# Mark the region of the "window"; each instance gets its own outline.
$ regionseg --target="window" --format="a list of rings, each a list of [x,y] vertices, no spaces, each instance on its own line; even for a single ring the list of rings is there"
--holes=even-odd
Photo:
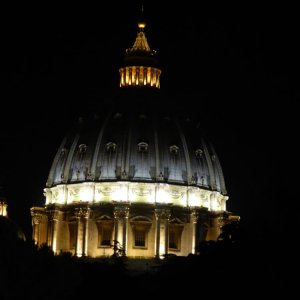
[[[111,240],[112,232],[111,228],[107,228],[103,227],[102,231],[101,240],[100,238],[101,243],[100,241],[100,246],[110,246],[111,244]]]
[[[178,239],[177,235],[175,231],[170,231],[169,234],[169,248],[172,249],[178,249]]]
[[[140,152],[144,152],[144,153],[148,151],[148,144],[145,142],[140,142],[139,144],[138,142],[137,148],[138,146],[138,151]]]
[[[79,153],[81,154],[85,153],[87,149],[87,145],[85,144],[80,144],[79,147]]]
[[[66,155],[67,151],[67,149],[66,148],[62,148],[61,151],[61,155],[63,155],[61,156]]]
[[[148,233],[150,229],[152,222],[152,220],[146,217],[142,216],[137,216],[132,219],[130,223],[132,228],[133,235],[133,239],[132,246],[135,248],[147,249],[148,243]]]
[[[113,225],[113,221],[104,217],[105,218],[101,219],[97,222],[98,232],[98,247],[110,247],[112,244]]]
[[[200,148],[196,150],[195,149],[195,154],[197,158],[201,158],[203,154],[203,152]]]
[[[145,230],[140,229],[136,229],[135,232],[135,239],[134,246],[137,247],[145,247],[146,245],[146,234]]]
[[[193,184],[197,184],[198,178],[196,173],[193,173],[195,174],[191,176],[191,178],[190,183]]]
[[[169,232],[169,249],[175,251],[179,251],[181,247],[181,237],[183,229],[183,224],[177,223],[174,224],[170,223]]]
[[[105,145],[105,149],[107,153],[112,153],[116,151],[116,143],[110,142]]]
[[[170,154],[175,155],[177,155],[179,150],[179,147],[175,145],[171,145],[169,148]]]
[[[77,226],[76,222],[72,222],[70,223],[69,224],[69,248],[71,249],[75,249],[76,245],[77,235]]]

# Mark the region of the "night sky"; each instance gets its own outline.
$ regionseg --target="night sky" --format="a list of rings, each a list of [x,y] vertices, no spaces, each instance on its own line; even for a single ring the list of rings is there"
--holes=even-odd
[[[295,103],[299,95],[298,77],[299,65],[297,38],[298,23],[292,14],[293,7],[287,12],[278,8],[263,11],[253,7],[241,7],[195,8],[182,3],[165,9],[146,1],[144,17],[147,22],[146,35],[151,48],[158,50],[160,64],[162,69],[161,82],[162,90],[169,95],[166,103],[172,110],[185,111],[192,121],[200,124],[214,145],[221,161],[229,196],[228,209],[240,215],[250,237],[259,239],[274,238],[283,234],[283,226],[287,222],[294,189],[297,184],[291,174],[295,160],[296,114]],[[129,3],[112,4],[97,8],[89,7],[82,11],[78,7],[76,12],[50,14],[47,10],[24,15],[22,11],[8,11],[9,21],[4,24],[1,35],[3,55],[4,93],[1,98],[0,133],[0,183],[3,187],[8,201],[10,217],[25,229],[27,236],[31,231],[30,206],[44,204],[43,190],[53,158],[64,136],[81,116],[89,116],[110,102],[110,96],[118,88],[119,80],[118,68],[122,65],[123,50],[132,46],[136,36],[139,6],[137,1]]]

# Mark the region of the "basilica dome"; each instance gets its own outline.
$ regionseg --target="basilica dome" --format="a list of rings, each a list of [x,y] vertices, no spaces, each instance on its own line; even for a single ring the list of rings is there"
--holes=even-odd
[[[160,91],[160,77],[162,73],[157,60],[157,53],[150,48],[145,32],[145,23],[139,22],[137,35],[133,45],[125,51],[123,65],[119,68],[120,82],[118,93],[112,97],[112,106],[108,109],[103,108],[92,117],[80,118],[79,122],[66,136],[61,143],[55,156],[49,173],[45,189],[46,202],[44,207],[35,207],[31,209],[33,228],[33,237],[37,244],[47,243],[55,252],[68,251],[78,256],[96,257],[117,254],[116,242],[121,246],[122,252],[131,257],[159,258],[170,253],[178,255],[187,255],[195,252],[200,241],[217,239],[222,225],[227,220],[226,203],[228,198],[220,162],[214,147],[202,137],[198,126],[185,114],[175,114],[168,102]]]
[[[225,195],[226,191],[221,166],[217,155],[212,145],[204,141],[188,119],[179,118],[171,114],[150,113],[140,112],[133,110],[121,111],[117,110],[106,114],[103,119],[95,118],[91,120],[81,120],[79,128],[65,138],[59,148],[52,164],[47,183],[49,188],[62,184],[76,184],[92,182],[105,182],[120,181],[154,183],[158,182],[173,185],[179,185],[192,186],[219,192]]]

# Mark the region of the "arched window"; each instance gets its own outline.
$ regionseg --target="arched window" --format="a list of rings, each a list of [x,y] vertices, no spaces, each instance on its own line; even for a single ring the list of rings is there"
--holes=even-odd
[[[79,147],[79,153],[81,154],[85,153],[87,149],[87,145],[85,144],[80,144]]]
[[[138,153],[139,152],[144,153],[148,152],[148,143],[144,142],[141,142],[137,144]]]
[[[169,148],[170,154],[173,155],[178,155],[179,147],[176,145],[171,145]]]
[[[203,154],[203,153],[202,149],[198,148],[199,149],[195,150],[195,154],[197,158],[201,158]]]
[[[112,153],[116,151],[116,143],[112,142],[108,142],[105,146],[105,151],[108,153]]]

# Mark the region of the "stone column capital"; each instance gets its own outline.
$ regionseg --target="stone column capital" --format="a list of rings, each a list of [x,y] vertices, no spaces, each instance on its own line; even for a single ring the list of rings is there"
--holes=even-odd
[[[37,213],[31,213],[32,219],[32,221],[34,225],[38,225],[40,224],[42,219],[42,215]]]
[[[114,218],[128,218],[129,214],[129,205],[127,204],[119,204],[121,205],[116,205],[114,208]]]
[[[164,219],[169,220],[171,215],[170,209],[168,208],[155,208],[155,215],[156,219]]]
[[[88,207],[78,207],[80,208],[75,208],[75,210],[74,214],[76,218],[80,219],[82,218],[87,219],[89,218],[91,213],[91,209]]]

